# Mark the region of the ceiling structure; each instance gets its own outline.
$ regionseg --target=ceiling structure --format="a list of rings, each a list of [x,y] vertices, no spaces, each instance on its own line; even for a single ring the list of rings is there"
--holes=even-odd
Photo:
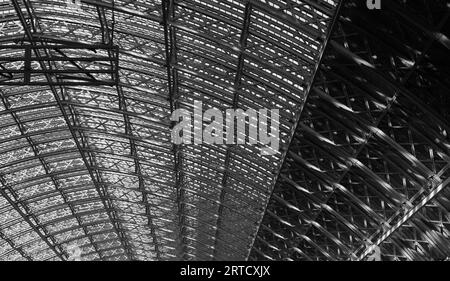
[[[381,11],[368,10],[365,1],[353,0],[80,0],[0,0],[0,260],[69,260],[72,246],[80,247],[83,260],[363,260],[379,249],[382,258],[390,260],[447,259],[449,255],[450,109],[449,93],[450,27],[448,1],[383,1]],[[280,153],[260,156],[260,145],[174,145],[171,141],[171,113],[179,108],[193,111],[194,101],[202,101],[204,108],[228,109],[279,108]]]
[[[362,1],[345,1],[339,18],[334,28],[313,86],[303,110],[293,139],[251,254],[251,259],[286,260],[365,260],[373,257],[374,252],[381,253],[380,260],[446,260],[450,254],[450,189],[450,140],[449,136],[450,122],[450,1],[383,1],[381,11],[369,11]]]

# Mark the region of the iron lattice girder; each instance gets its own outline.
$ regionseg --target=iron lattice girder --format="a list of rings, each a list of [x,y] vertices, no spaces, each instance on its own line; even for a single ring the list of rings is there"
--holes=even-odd
[[[171,115],[179,106],[176,97],[179,95],[178,90],[178,71],[172,66],[177,64],[177,54],[176,33],[174,28],[169,25],[175,15],[175,1],[162,1],[162,24],[164,27],[164,37],[168,86],[169,101]],[[189,255],[186,242],[185,231],[186,228],[185,223],[186,218],[184,210],[185,206],[183,203],[185,202],[184,196],[185,191],[182,187],[184,179],[184,175],[181,169],[182,162],[181,147],[174,144],[172,145],[173,163],[173,167],[175,180],[175,184],[174,188],[176,193],[176,197],[177,207],[176,216],[178,224],[177,229],[177,240],[176,244],[177,254],[177,259],[181,260],[186,259],[187,255]]]
[[[214,2],[214,7],[197,2],[172,2],[174,17],[162,22],[161,2],[132,3],[118,0],[110,3],[102,1],[84,1],[80,10],[67,12],[55,1],[31,1],[33,16],[26,16],[24,28],[28,30],[33,22],[38,29],[26,38],[43,46],[42,40],[65,44],[81,40],[85,44],[107,43],[113,40],[119,47],[119,85],[114,92],[109,87],[95,86],[77,88],[66,86],[60,92],[53,86],[50,96],[40,87],[4,87],[3,96],[11,102],[11,108],[1,111],[2,117],[17,113],[25,128],[22,136],[32,138],[39,150],[39,157],[16,158],[15,154],[27,148],[23,137],[15,135],[15,125],[6,117],[0,127],[7,135],[2,144],[15,144],[5,149],[8,159],[1,169],[14,172],[6,175],[19,191],[32,190],[37,195],[20,201],[34,206],[47,193],[40,191],[37,184],[50,176],[61,182],[63,190],[72,179],[80,178],[91,187],[82,191],[84,195],[99,191],[99,202],[106,202],[107,217],[84,221],[88,212],[80,212],[78,208],[96,201],[70,199],[81,221],[69,224],[71,215],[63,216],[56,222],[66,224],[49,235],[57,238],[64,229],[86,229],[89,233],[60,239],[62,243],[80,241],[77,237],[96,236],[89,228],[96,222],[106,221],[118,231],[118,238],[125,247],[110,245],[97,240],[93,243],[110,250],[100,256],[89,255],[93,259],[125,258],[118,250],[126,251],[129,258],[174,259],[176,244],[181,244],[179,257],[187,259],[245,259],[255,232],[271,188],[266,186],[276,174],[277,157],[260,159],[257,150],[201,146],[201,150],[191,147],[183,147],[174,155],[168,144],[170,103],[185,108],[194,98],[223,109],[229,107],[245,108],[254,106],[283,108],[281,121],[283,126],[282,142],[287,144],[297,108],[303,103],[304,92],[314,68],[337,2],[310,2],[296,1],[294,5],[286,6],[277,0],[267,3],[251,0],[252,14],[246,12],[245,4],[229,1]],[[41,175],[32,173],[38,158],[50,159],[51,172]],[[24,37],[12,31],[8,36],[0,36],[0,42],[11,42]],[[305,44],[276,32],[281,28],[295,33]],[[164,25],[171,31],[173,40],[169,47],[164,42]],[[21,175],[17,165],[24,163],[24,185],[11,179]],[[99,151],[105,148],[120,151],[116,157]],[[148,234],[140,219],[145,217],[151,230]],[[244,51],[240,38],[247,38],[248,46]],[[178,161],[179,172],[173,173],[170,168]],[[69,166],[61,171],[54,167],[70,162]],[[191,58],[200,58],[203,62],[202,68]],[[54,153],[40,152],[57,146]],[[177,58],[164,65],[164,61],[172,56]],[[75,153],[63,156],[64,148]],[[238,169],[250,171],[249,175],[241,174]],[[280,7],[276,12],[269,6],[274,4]],[[176,174],[184,175],[176,184]],[[235,85],[235,90],[230,92],[226,87]],[[53,215],[42,212],[42,219]],[[223,17],[224,13],[235,15],[229,18]],[[176,88],[171,97],[166,92]],[[180,222],[176,228],[170,221]],[[125,191],[124,199],[116,200]],[[126,20],[133,15],[134,23]],[[153,237],[153,242],[141,237]],[[241,80],[239,90],[235,82]],[[195,20],[186,21],[186,15]],[[103,241],[116,241],[105,237]],[[167,55],[165,50],[175,50]],[[277,51],[282,57],[274,56]],[[14,20],[13,14],[7,18]],[[41,101],[47,99],[45,106]]]
[[[33,49],[37,58],[41,59],[39,62],[40,67],[44,70],[45,77],[59,107],[67,125],[77,145],[85,166],[89,172],[89,173],[103,204],[106,209],[112,209],[109,201],[104,200],[105,192],[100,185],[101,179],[100,175],[94,171],[91,170],[92,162],[92,157],[86,157],[81,148],[82,147],[74,130],[70,127],[71,121],[68,116],[66,110],[62,105],[60,101],[65,99],[61,92],[65,91],[61,87],[59,92],[53,84],[53,77],[48,74],[45,70],[52,67],[52,64],[46,65],[43,60],[42,61],[42,56],[38,50]],[[12,0],[14,7],[25,30],[26,35],[34,47],[37,45],[33,40],[32,32],[36,34],[36,27],[32,24],[28,25],[25,17],[17,0]],[[114,221],[114,212],[107,212],[108,216],[113,224],[120,241],[124,249],[127,253],[129,259],[132,259],[132,255],[129,248],[124,241],[124,236],[120,229]],[[23,1],[30,20],[32,23],[34,17],[31,13],[31,7],[28,1]],[[83,137],[80,137],[84,147]],[[62,255],[55,251],[59,255],[62,259]],[[50,56],[46,51],[45,55]],[[47,50],[44,46],[43,50]],[[48,45],[44,44],[42,45],[46,46]]]
[[[32,261],[31,257],[30,257],[20,248],[16,247],[16,245],[9,239],[3,234],[0,231],[0,238],[6,242],[8,244],[12,251],[15,251],[19,253],[19,255],[26,259],[26,260],[31,261]],[[8,250],[7,250],[3,252],[2,255],[5,254],[7,255],[8,254]],[[2,259],[1,255],[0,257],[0,261]]]
[[[332,14],[317,19],[319,32],[310,26],[304,27],[289,20],[284,12],[266,15],[267,9],[254,9],[251,14],[245,12],[254,3],[244,4],[219,1],[208,7],[202,3],[186,1],[175,4],[173,20],[166,23],[176,35],[176,46],[171,45],[169,54],[176,55],[176,60],[168,60],[169,69],[179,78],[174,80],[178,89],[174,97],[181,108],[192,110],[192,100],[201,100],[209,107],[216,107],[223,110],[228,107],[232,108],[265,107],[291,108],[301,104],[301,98],[288,105],[280,96],[295,100],[292,96],[279,91],[279,88],[288,88],[302,96],[303,91],[298,84],[307,80],[316,63],[317,49],[321,49]],[[209,187],[196,184],[195,166],[184,164],[182,169],[184,186],[191,190],[201,190],[220,205],[212,204],[200,197],[194,205],[210,208],[210,212],[201,214],[204,218],[227,229],[241,230],[233,236],[216,230],[210,230],[204,225],[198,226],[214,233],[214,238],[223,237],[222,241],[211,239],[204,249],[204,253],[212,252],[205,256],[201,254],[195,255],[195,247],[190,255],[192,258],[207,259],[214,257],[219,260],[228,259],[245,259],[248,254],[227,252],[223,240],[248,250],[264,205],[264,198],[267,198],[270,183],[274,175],[272,169],[266,170],[270,163],[278,163],[278,157],[257,158],[258,151],[232,147],[225,149],[200,145],[196,148],[192,146],[183,146],[183,163],[193,162],[195,154],[201,156],[199,169],[206,170],[210,167],[218,167],[211,171],[216,174],[204,174],[213,190],[205,192]],[[285,52],[283,44],[270,39],[274,37],[274,29],[263,35],[258,27],[265,16],[276,25],[285,25],[293,28],[290,24],[300,29],[306,28],[317,36],[312,39],[302,34],[311,44],[311,48],[305,45],[305,49],[311,54],[311,62],[300,50],[298,60],[305,64],[304,68],[295,73],[289,73],[275,63],[278,58],[270,58],[270,54],[263,51],[271,49],[270,44],[274,44],[273,48]],[[251,87],[249,79],[254,79],[275,93],[268,93],[263,90]],[[252,43],[252,48],[246,50],[241,44],[241,39],[248,36]],[[239,176],[238,167],[251,172],[244,177],[245,181],[235,181]],[[285,75],[297,83],[292,86],[287,82],[277,78],[277,73]],[[224,211],[220,206],[222,201],[232,203],[232,209]],[[236,80],[242,71],[242,87],[234,88]],[[300,10],[310,8],[299,4],[293,12],[297,17]],[[246,155],[247,159],[254,162],[250,164],[240,159],[239,155]],[[282,123],[288,127],[293,126],[288,120],[282,118]],[[191,59],[199,58],[205,62],[202,66]],[[218,46],[213,53],[208,45]],[[205,42],[194,47],[191,42]],[[223,185],[223,178],[231,179]],[[262,67],[269,69],[268,73],[263,72]],[[236,93],[243,97],[235,100]],[[188,203],[196,199],[187,197]],[[194,232],[183,236],[196,236]],[[222,15],[234,14],[229,18]],[[289,137],[283,135],[283,142]],[[270,60],[272,65],[263,63]],[[283,112],[284,117],[291,114]],[[261,173],[252,171],[265,170]],[[266,79],[273,80],[269,84]],[[315,50],[312,45],[318,46]],[[187,19],[199,19],[191,21]],[[241,220],[242,214],[245,219]]]
[[[50,83],[43,78],[44,74],[50,74],[56,77],[56,81],[51,85],[58,86],[115,86],[118,82],[118,64],[119,60],[118,47],[114,46],[103,45],[77,46],[73,44],[67,45],[52,44],[49,42],[45,45],[26,44],[22,45],[8,45],[0,46],[0,53],[6,52],[8,56],[0,57],[0,75],[3,79],[0,80],[0,85],[11,86],[44,86]],[[59,55],[37,57],[33,54],[42,52],[44,50],[55,52]],[[52,69],[44,69],[40,68],[40,63],[49,64],[57,64],[56,68]],[[81,57],[68,57],[66,53],[74,53],[85,52]],[[83,68],[82,64],[95,65],[97,69],[91,69]],[[102,56],[102,52],[108,54]],[[24,67],[17,68],[18,65]]]
[[[58,180],[51,176],[49,167],[42,155],[40,153],[32,139],[30,137],[26,137],[27,141],[29,145],[33,151],[34,156],[37,158],[44,169],[47,176],[49,176],[57,191],[59,192],[63,199],[65,204],[68,204],[72,214],[77,220],[78,224],[80,225],[82,224],[79,217],[76,214],[72,206],[68,200],[65,194],[61,189]],[[16,113],[12,111],[11,115],[19,128],[21,135],[25,135],[25,131]],[[100,255],[99,251],[95,244],[93,243],[92,236],[89,235],[86,228],[82,227],[85,234],[89,239],[91,243],[94,247],[97,253]],[[11,106],[3,97],[1,99],[5,108],[5,109],[9,110]],[[45,234],[48,236],[48,233]]]
[[[248,36],[252,10],[252,4],[247,1],[245,8],[243,24],[242,30],[241,32],[239,46],[240,52],[237,64],[236,74],[233,87],[234,91],[233,101],[232,102],[234,110],[238,109],[239,94],[243,72],[244,60],[245,56],[244,54],[247,44],[247,40]],[[224,168],[225,172],[223,175],[221,184],[222,190],[220,191],[219,202],[221,203],[218,209],[218,216],[216,224],[217,226],[215,235],[215,239],[213,257],[214,259],[218,254],[217,246],[218,242],[217,237],[219,236],[221,220],[223,216],[223,207],[222,203],[225,199],[227,182],[228,182],[228,174],[230,163],[231,152],[230,149],[227,149],[224,163],[225,167]]]
[[[382,11],[375,13],[367,10],[365,6],[357,1],[345,1],[339,22],[336,26],[311,94],[307,101],[291,148],[254,247],[252,259],[364,259],[376,245],[380,245],[383,259],[444,259],[449,256],[448,197],[448,187],[450,160],[448,146],[448,95],[449,85],[444,62],[449,61],[448,47],[441,41],[449,33],[444,27],[448,22],[449,12],[444,1],[414,3],[410,2],[389,1]],[[427,18],[418,15],[424,10],[431,12]]]
[[[140,161],[137,155],[136,144],[134,138],[129,138],[130,154],[132,158],[134,158],[135,173],[138,175],[139,181],[139,189],[142,194],[142,202],[146,205],[145,212],[147,219],[147,224],[151,229],[151,235],[152,237],[157,260],[161,260],[161,254],[158,243],[158,238],[155,233],[155,228],[156,228],[148,201],[147,195],[145,193],[145,183],[142,174],[142,169]],[[118,96],[119,110],[123,111],[123,115],[125,126],[125,134],[130,136],[133,134],[132,131],[130,119],[127,108],[127,106],[122,86],[116,83],[116,88]],[[113,44],[114,38],[113,27],[108,27],[105,11],[103,8],[97,8],[100,18],[102,18],[102,30],[103,34],[104,34],[102,38],[106,38],[110,44]],[[110,56],[117,58],[117,62],[119,61],[118,54],[115,55],[110,52]],[[117,71],[116,75],[117,83],[119,80],[119,74]]]

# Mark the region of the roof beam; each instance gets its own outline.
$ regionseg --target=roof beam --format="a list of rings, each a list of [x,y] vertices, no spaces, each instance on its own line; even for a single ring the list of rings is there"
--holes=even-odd
[[[157,235],[156,234],[156,227],[153,221],[153,216],[148,202],[147,195],[145,192],[145,182],[141,170],[142,170],[140,161],[137,154],[136,144],[133,138],[128,138],[130,147],[130,155],[134,160],[135,172],[138,176],[139,184],[139,189],[142,195],[142,201],[145,205],[147,220],[147,224],[150,228],[155,250],[157,260],[161,260],[161,253]],[[131,123],[128,112],[124,92],[122,86],[118,83],[115,85],[119,100],[119,111],[121,111],[123,116],[125,127],[125,134],[129,136],[133,135],[133,131],[131,127]],[[106,40],[106,44],[113,45],[114,41],[114,13],[113,16],[113,20],[112,27],[109,27],[104,9],[97,7],[98,12],[102,28],[103,40]],[[121,81],[117,71],[116,81]],[[114,56],[113,52],[109,52],[110,56]],[[117,61],[118,57],[116,57]]]
[[[6,236],[5,234],[0,231],[0,238],[6,241],[12,249],[19,253],[20,255],[29,261],[32,261],[32,258],[27,254],[25,252],[19,245],[19,247],[15,245],[13,241]],[[0,256],[1,258],[1,254]]]
[[[170,24],[173,20],[175,16],[175,0],[162,0],[162,24],[164,27],[165,49],[166,53],[166,63],[168,83],[170,110],[172,114],[179,106],[177,101],[178,97],[178,73],[175,67],[177,63],[177,58],[176,27]],[[178,254],[178,258],[183,260],[187,259],[188,255],[185,232],[185,227],[184,204],[181,204],[185,201],[184,196],[185,191],[181,187],[184,182],[184,175],[182,169],[183,163],[182,148],[178,145],[172,144],[173,157],[174,161],[175,187],[177,194],[176,200],[178,207],[177,215],[178,217]]]
[[[92,180],[105,208],[106,209],[111,210],[111,202],[105,199],[106,191],[100,183],[102,182],[100,174],[92,169],[94,160],[91,154],[86,157],[82,148],[87,146],[84,140],[84,136],[80,133],[75,131],[72,126],[69,116],[62,102],[65,98],[63,93],[64,89],[60,87],[59,92],[53,84],[52,81],[53,81],[52,76],[48,73],[44,73],[46,79],[55,99],[57,102],[66,123],[79,150],[80,154]],[[18,0],[11,0],[22,25],[24,27],[26,35],[33,46],[37,45],[33,38],[32,34],[36,32],[36,28],[34,23],[29,27]],[[110,219],[116,230],[118,237],[124,238],[125,236],[119,225],[114,223],[116,216],[114,212],[107,212]],[[130,260],[132,259],[132,254],[129,246],[123,242],[127,240],[120,240]],[[33,18],[30,4],[27,0],[23,0],[27,13],[32,20]],[[67,107],[71,113],[72,120],[75,122],[75,116],[76,116],[71,107]],[[47,66],[40,60],[40,65],[43,70],[48,69],[51,65]],[[41,58],[42,56],[35,48],[34,50],[36,57]],[[82,143],[81,144],[78,138],[80,138]],[[40,44],[44,45],[46,44],[42,43]],[[45,55],[49,56],[51,55],[47,54]]]
[[[241,33],[239,51],[239,55],[234,84],[233,109],[238,109],[239,96],[241,85],[241,80],[243,73],[244,64],[245,56],[245,52],[249,30],[251,22],[252,4],[249,2],[247,2],[245,8],[243,21],[243,25]],[[216,223],[217,227],[214,237],[214,241],[213,260],[217,259],[218,253],[218,239],[220,232],[220,226],[222,222],[223,216],[223,203],[225,199],[228,178],[231,153],[230,147],[227,147],[226,152],[224,170],[222,179],[221,184],[221,189],[219,197],[219,203],[218,214]]]
[[[428,185],[424,189],[429,194],[426,196],[415,205],[412,205],[409,200],[407,205],[405,204],[401,212],[396,212],[402,214],[396,220],[395,224],[391,225],[385,225],[379,229],[373,236],[379,236],[374,243],[358,249],[353,254],[361,253],[355,260],[361,261],[365,259],[376,247],[380,247],[384,241],[385,241],[401,228],[401,227],[407,223],[423,208],[444,191],[450,186],[450,178],[443,180],[440,179],[440,176],[444,174],[450,167],[450,165],[446,165],[434,178],[430,178]]]
[[[65,202],[69,207],[73,216],[75,217],[80,227],[82,224],[80,218],[75,211],[73,205],[69,201],[66,194],[61,188],[58,180],[50,173],[50,169],[47,163],[44,158],[40,153],[38,149],[33,141],[30,137],[24,137],[27,141],[33,152],[35,159],[39,160],[39,161],[44,169],[45,173],[51,180],[55,188],[59,193]],[[15,121],[20,132],[23,137],[25,134],[25,129],[19,118],[15,112],[11,112],[11,115]],[[97,247],[92,238],[88,233],[87,229],[83,227],[83,230],[90,241],[93,247],[97,250],[98,254],[99,254]],[[2,96],[0,96],[3,104],[8,111],[11,107],[7,99]],[[25,205],[24,201],[22,204]],[[2,92],[0,89],[0,93]]]
[[[3,186],[3,188],[0,188],[0,193],[23,219],[40,237],[56,255],[58,257],[62,260],[65,260],[67,256],[65,256],[63,249],[59,246],[57,244],[53,237],[48,237],[47,229],[39,227],[39,221],[31,212],[26,205],[20,204],[20,208],[18,203],[19,199],[13,188],[8,184],[4,176],[0,175],[0,182]],[[41,228],[44,233],[44,235],[40,230]]]
[[[290,135],[287,147],[283,150],[281,158],[281,162],[276,173],[276,174],[273,186],[271,188],[271,194],[268,199],[265,206],[264,210],[264,214],[266,213],[276,185],[280,176],[283,167],[286,161],[287,156],[298,128],[304,107],[307,101],[311,91],[318,72],[324,56],[325,50],[326,50],[335,26],[338,21],[340,14],[341,9],[345,0],[340,0],[336,8],[332,17],[332,20],[328,27],[327,33],[323,39],[321,50],[319,52],[312,76],[305,92],[305,101],[301,104],[300,109],[295,119],[294,125]],[[260,228],[263,223],[264,215],[263,215],[258,223],[258,229],[256,234],[253,240],[250,248],[248,252],[247,259],[248,260]],[[258,7],[272,14],[277,12],[266,8],[259,4]]]

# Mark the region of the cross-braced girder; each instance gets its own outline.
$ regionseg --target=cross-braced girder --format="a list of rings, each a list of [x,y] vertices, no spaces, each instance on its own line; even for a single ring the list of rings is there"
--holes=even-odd
[[[450,249],[448,211],[449,159],[449,120],[448,72],[449,48],[447,43],[449,16],[448,1],[384,1],[382,11],[369,11],[362,1],[343,1],[343,8],[303,111],[293,140],[251,255],[252,259],[321,260],[366,260],[379,249],[383,260],[443,260],[448,258]]]
[[[55,1],[15,0],[0,2],[2,14],[0,36],[2,61],[0,121],[1,173],[5,200],[1,206],[4,216],[0,225],[4,245],[9,247],[2,258],[19,256],[26,259],[69,259],[68,248],[75,244],[81,248],[85,259],[100,260],[142,259],[157,260],[186,259],[246,259],[271,190],[280,156],[259,157],[259,150],[251,147],[191,146],[171,144],[170,132],[173,126],[168,117],[178,108],[190,109],[194,100],[202,101],[206,107],[231,108],[268,107],[286,109],[279,120],[283,124],[282,143],[289,142],[297,110],[302,105],[308,82],[316,67],[337,2],[220,1],[209,3],[198,1]],[[284,27],[307,45],[276,33]],[[21,219],[34,218],[24,225]]]
[[[365,260],[378,248],[384,260],[446,259],[449,254],[448,190],[450,167],[449,145],[448,76],[448,1],[383,1],[382,11],[369,11],[362,0],[309,0],[7,0],[0,3],[0,259],[45,260],[64,260],[72,258],[69,249],[76,244],[82,251],[82,260],[242,260],[248,259],[321,260]],[[260,145],[173,144],[170,136],[175,124],[169,117],[175,110],[186,110],[198,116],[194,102],[201,102],[204,109],[279,109],[280,151],[273,155],[260,155]]]

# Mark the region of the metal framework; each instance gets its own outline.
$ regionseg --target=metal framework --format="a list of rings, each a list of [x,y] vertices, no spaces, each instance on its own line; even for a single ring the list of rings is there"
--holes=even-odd
[[[72,51],[77,50],[86,50],[87,46],[75,46],[59,44],[57,45],[47,45],[36,46],[28,45],[10,45],[0,46],[0,50],[6,50],[3,52],[9,56],[0,58],[0,75],[3,79],[0,84],[6,86],[45,86],[50,84],[47,80],[34,79],[36,76],[41,77],[47,74],[53,75],[57,77],[55,82],[51,85],[61,85],[84,86],[107,85],[113,86],[118,83],[118,48],[110,46],[89,46],[91,52],[102,52],[111,53],[115,55],[114,57],[106,56],[85,56],[77,58],[71,58],[64,54],[68,50]],[[63,66],[72,65],[71,69],[64,68],[60,69],[45,69],[40,68],[40,61],[51,62],[58,62]],[[60,56],[44,57],[33,57],[33,54],[40,54],[42,50],[46,51],[51,50],[61,55]],[[93,65],[100,65],[99,69],[83,69],[80,65],[80,61],[89,62]],[[111,63],[102,68],[99,62]],[[110,79],[105,80],[100,76],[109,76]],[[32,66],[37,66],[39,69],[33,69]],[[11,57],[14,53],[16,57]],[[9,66],[5,68],[4,64]]]
[[[383,11],[369,11],[362,0],[0,0],[0,260],[66,260],[71,258],[68,249],[73,245],[80,246],[84,260],[363,260],[379,250],[384,259],[446,259],[449,255],[450,112],[449,91],[450,80],[449,3],[444,0],[383,0]],[[171,113],[177,109],[195,110],[193,101],[202,101],[204,109],[280,108],[280,153],[261,157],[258,145],[174,145],[171,141]]]
[[[448,1],[383,1],[382,11],[369,11],[361,0],[344,1],[339,17],[299,122],[251,254],[250,259],[287,260],[365,260],[378,251],[381,260],[446,260],[450,253],[449,187],[450,181],[450,151],[449,126],[450,116],[449,73],[450,48],[449,41],[450,7]]]

